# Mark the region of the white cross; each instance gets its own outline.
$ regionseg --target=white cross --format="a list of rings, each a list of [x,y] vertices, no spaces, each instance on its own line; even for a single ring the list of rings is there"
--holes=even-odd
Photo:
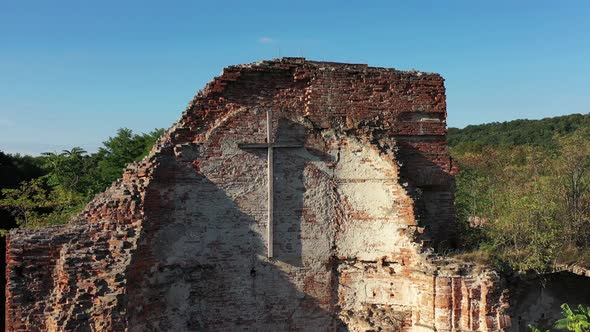
[[[267,242],[268,258],[273,258],[273,184],[274,180],[273,167],[273,148],[300,148],[304,145],[295,143],[275,143],[272,139],[272,114],[271,110],[267,110],[267,136],[266,143],[241,143],[237,146],[242,149],[265,148],[267,149],[268,162],[268,181],[267,204],[268,217],[267,232]]]

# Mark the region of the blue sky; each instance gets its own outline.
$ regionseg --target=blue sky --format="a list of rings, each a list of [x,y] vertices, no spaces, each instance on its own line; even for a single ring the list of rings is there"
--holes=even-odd
[[[120,127],[127,127],[141,133],[157,127],[167,128],[178,118],[193,95],[226,66],[285,56],[303,56],[309,59],[359,63],[401,69],[414,69],[441,73],[446,79],[449,126],[462,127],[466,125],[523,118],[534,119],[565,114],[590,112],[590,1],[500,1],[419,1],[277,1],[58,1],[0,0],[0,150],[34,154],[78,146],[93,151]]]

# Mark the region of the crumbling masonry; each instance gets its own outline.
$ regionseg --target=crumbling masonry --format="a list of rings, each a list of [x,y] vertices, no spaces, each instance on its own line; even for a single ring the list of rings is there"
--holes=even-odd
[[[446,110],[444,79],[436,74],[369,67],[364,65],[308,61],[301,58],[287,58],[229,67],[199,92],[182,116],[144,160],[127,168],[122,178],[95,199],[68,225],[32,230],[13,230],[7,241],[7,329],[11,331],[81,330],[112,331],[235,331],[338,330],[344,327],[351,331],[496,331],[508,327],[507,295],[498,275],[484,268],[455,262],[435,256],[430,248],[452,246],[454,224],[453,193],[455,169],[445,146]],[[272,110],[275,142],[297,142],[305,148],[277,150],[274,159],[274,258],[267,258],[267,158],[265,149],[239,149],[240,142],[266,142],[266,110]]]

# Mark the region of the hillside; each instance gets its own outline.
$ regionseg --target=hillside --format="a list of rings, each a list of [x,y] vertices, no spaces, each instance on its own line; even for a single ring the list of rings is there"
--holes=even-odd
[[[517,120],[505,122],[496,122],[478,125],[471,125],[462,129],[456,128],[449,128],[448,133],[447,140],[450,147],[454,147],[462,144],[468,144],[500,146],[531,145],[541,147],[554,148],[555,144],[553,139],[555,135],[564,135],[569,134],[581,128],[590,128],[590,113],[586,114],[574,114],[537,120]]]
[[[460,243],[466,251],[466,257],[495,265],[498,269],[520,273],[545,273],[554,269],[556,265],[567,265],[576,264],[590,267],[590,190],[590,114],[574,114],[539,120],[524,120],[469,126],[463,129],[450,128],[448,132],[448,142],[451,154],[461,170],[456,177],[456,189],[455,204],[457,219],[462,230]]]

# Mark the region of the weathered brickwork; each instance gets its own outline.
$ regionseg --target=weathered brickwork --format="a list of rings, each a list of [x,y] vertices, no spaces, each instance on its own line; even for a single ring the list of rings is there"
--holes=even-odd
[[[179,121],[164,136],[145,160],[129,167],[119,181],[98,197],[69,225],[36,230],[11,231],[7,244],[7,317],[8,331],[82,330],[113,331],[215,331],[337,330],[345,326],[351,331],[492,331],[505,329],[510,323],[506,312],[508,300],[502,282],[493,271],[440,258],[430,248],[454,245],[453,175],[456,171],[445,145],[446,111],[444,81],[439,75],[347,64],[307,61],[301,58],[286,58],[228,68],[198,93]],[[274,141],[301,143],[305,148],[276,149],[274,160],[274,258],[266,258],[267,196],[267,162],[265,149],[239,149],[238,143],[265,142],[266,110],[273,110]]]

